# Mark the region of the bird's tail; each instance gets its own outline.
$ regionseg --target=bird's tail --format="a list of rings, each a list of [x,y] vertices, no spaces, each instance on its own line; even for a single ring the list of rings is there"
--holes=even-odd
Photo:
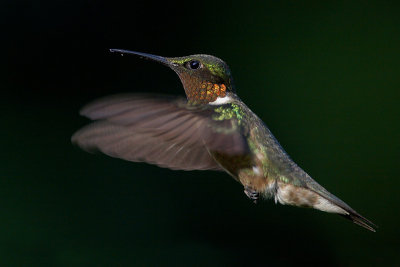
[[[348,205],[344,202],[332,194],[325,190],[317,192],[315,192],[324,198],[332,204],[340,208],[340,209],[345,212],[334,212],[337,213],[343,217],[350,220],[356,224],[365,228],[371,231],[376,232],[376,231],[378,227],[373,223],[358,213]]]
[[[343,217],[352,221],[356,224],[361,226],[371,231],[376,232],[377,228],[377,226],[367,219],[359,214],[355,212],[356,213],[349,212],[349,214],[341,214]]]
[[[323,211],[338,214],[371,231],[376,232],[377,226],[354,210],[344,202],[329,192],[314,181],[303,187],[278,182],[275,197],[276,202],[280,202],[281,204],[285,204],[303,207],[309,207]]]

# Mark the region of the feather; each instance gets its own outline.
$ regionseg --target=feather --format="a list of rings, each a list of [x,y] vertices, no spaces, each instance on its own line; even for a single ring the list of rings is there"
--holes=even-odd
[[[211,119],[214,107],[194,106],[188,105],[185,99],[159,95],[125,94],[99,99],[81,109],[81,114],[96,121],[75,133],[72,138],[73,143],[90,152],[99,151],[110,156],[136,162],[145,162],[172,169],[189,170],[222,170],[218,163],[214,160],[209,151],[218,151],[225,154],[245,154],[248,149],[247,144],[240,132],[230,131],[233,127],[237,127],[233,121],[215,121]]]

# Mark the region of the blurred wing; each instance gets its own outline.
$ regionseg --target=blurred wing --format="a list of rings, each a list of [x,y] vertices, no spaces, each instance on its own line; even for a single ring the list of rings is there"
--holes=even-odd
[[[93,120],[97,121],[83,128],[73,135],[72,141],[87,151],[99,151],[110,156],[136,162],[145,162],[172,169],[189,170],[223,170],[210,155],[209,151],[217,151],[221,153],[234,155],[247,153],[248,148],[235,120],[216,121],[212,120],[215,107],[203,106],[190,106],[185,99],[158,95],[127,94],[109,97],[95,101],[82,109],[81,114]]]

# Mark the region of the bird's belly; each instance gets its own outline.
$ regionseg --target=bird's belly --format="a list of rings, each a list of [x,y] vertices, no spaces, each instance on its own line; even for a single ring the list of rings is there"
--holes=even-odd
[[[255,157],[251,154],[237,155],[229,155],[217,152],[209,152],[213,157],[226,172],[230,174],[233,178],[239,182],[245,187],[251,188],[261,194],[266,196],[266,192],[271,192],[271,197],[273,194],[273,188],[275,181],[274,179],[268,179],[268,174],[266,174],[264,170],[261,162]]]
[[[244,154],[246,155],[229,155],[217,152],[211,152],[210,150],[210,153],[214,159],[222,168],[232,176],[235,180],[240,181],[239,178],[240,172],[241,174],[243,170],[251,169],[253,164],[252,160],[250,155]]]
[[[275,180],[268,177],[268,175],[264,173],[264,172],[261,166],[260,166],[255,165],[250,168],[240,170],[238,176],[238,180],[246,187],[252,188],[254,190],[263,195],[269,195],[268,192],[270,192],[272,197],[272,194],[273,196],[275,190],[274,189]]]

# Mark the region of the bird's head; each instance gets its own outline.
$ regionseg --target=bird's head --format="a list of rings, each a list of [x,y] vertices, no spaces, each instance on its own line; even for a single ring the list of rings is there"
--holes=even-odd
[[[124,54],[132,54],[164,64],[174,70],[178,75],[183,85],[188,101],[197,104],[205,104],[213,102],[220,98],[226,97],[230,92],[234,92],[234,86],[232,77],[228,65],[222,60],[214,56],[201,54],[182,57],[163,57],[144,53],[125,50],[112,49],[109,51]]]

